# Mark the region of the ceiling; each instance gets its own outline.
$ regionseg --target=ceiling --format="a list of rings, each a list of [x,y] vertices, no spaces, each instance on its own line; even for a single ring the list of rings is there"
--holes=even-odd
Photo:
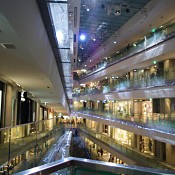
[[[83,64],[93,56],[94,60],[100,58],[102,59],[103,52],[99,52],[104,50],[104,43],[111,38],[115,41],[118,37],[118,42],[126,44],[125,40],[126,40],[129,34],[133,36],[133,32],[138,33],[146,26],[150,26],[150,21],[159,22],[159,24],[164,23],[162,20],[167,21],[167,18],[171,19],[170,15],[174,16],[173,12],[174,8],[169,2],[168,8],[166,5],[167,1],[162,1],[158,4],[159,0],[151,0],[156,3],[154,4],[158,13],[163,7],[167,14],[166,7],[169,9],[172,6],[169,16],[162,18],[162,14],[154,15],[150,8],[149,17],[144,22],[134,19],[134,25],[130,24],[129,31],[126,23],[131,22],[134,16],[141,13],[141,18],[146,15],[144,7],[150,0],[88,0],[67,0],[56,1],[54,0],[45,0],[31,1],[17,0],[13,1],[9,0],[3,0],[0,4],[0,43],[11,43],[15,47],[10,49],[4,49],[0,44],[0,56],[1,60],[0,69],[0,79],[4,79],[8,82],[13,82],[15,86],[20,83],[21,88],[32,94],[32,97],[38,99],[44,105],[47,101],[47,106],[58,112],[69,113],[67,99],[71,100],[71,96],[73,84],[72,77],[72,68],[75,60],[80,59],[79,63]],[[64,42],[60,44],[57,40],[57,29],[60,28],[64,31]],[[82,33],[86,34],[86,41],[82,42],[79,41],[79,35]],[[125,24],[125,32],[120,32],[119,37],[115,32],[122,29]],[[115,15],[114,13],[115,8],[120,8],[120,13]],[[50,4],[54,7],[57,12],[56,14],[50,5]],[[75,7],[78,7],[77,13],[75,13]],[[108,44],[109,50],[112,48],[110,44]],[[53,19],[60,20],[54,23]],[[153,19],[149,21],[150,17],[151,15]],[[76,21],[77,25],[73,27]],[[129,33],[125,33],[127,29]],[[75,34],[77,39],[75,42]],[[105,51],[108,51],[107,46]],[[68,24],[64,25],[66,21]],[[142,26],[139,24],[142,22]],[[53,12],[52,17],[51,12]]]
[[[98,48],[108,39],[113,36],[113,41],[115,42],[118,36],[114,34],[118,30],[130,19],[137,13],[139,12],[143,14],[144,15],[146,15],[146,9],[144,9],[144,7],[150,0],[98,0],[93,0],[89,1],[85,0],[81,0],[80,20],[79,35],[84,34],[87,38],[83,41],[82,42],[79,36],[78,55],[78,62],[79,62],[81,66],[87,59],[90,59],[93,54],[96,50]]]
[[[69,113],[68,106],[62,83],[56,62],[56,59],[53,53],[41,16],[38,6],[36,1],[29,1],[17,0],[15,1],[5,0],[0,2],[0,58],[1,62],[0,67],[0,80],[4,81],[8,84],[13,85],[10,87],[26,91],[30,94],[32,99],[39,101],[42,105],[55,110],[56,112],[61,113],[65,115]],[[1,44],[7,44],[8,42],[10,47],[4,48]]]

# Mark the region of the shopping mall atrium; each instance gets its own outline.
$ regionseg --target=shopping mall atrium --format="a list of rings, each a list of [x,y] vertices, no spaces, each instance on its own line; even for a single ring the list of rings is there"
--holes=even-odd
[[[170,0],[0,0],[0,129],[0,175],[12,174],[23,175],[41,174],[72,175],[100,175],[104,174],[133,175],[168,175],[175,174],[175,9],[175,0]]]

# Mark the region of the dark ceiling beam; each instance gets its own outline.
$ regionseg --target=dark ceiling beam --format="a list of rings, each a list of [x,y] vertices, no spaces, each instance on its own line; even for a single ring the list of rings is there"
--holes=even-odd
[[[59,63],[64,63],[62,64],[66,63],[71,64],[71,62],[65,62],[59,61]]]
[[[45,2],[50,3],[60,3],[67,4],[69,2],[65,1],[58,1],[48,0]]]

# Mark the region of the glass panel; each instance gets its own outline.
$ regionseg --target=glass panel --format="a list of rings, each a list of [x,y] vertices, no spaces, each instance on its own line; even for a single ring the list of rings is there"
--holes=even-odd
[[[55,117],[53,119],[26,124],[17,126],[10,128],[1,128],[0,131],[1,140],[0,149],[0,156],[1,154],[0,162],[1,168],[5,167],[7,165],[14,167],[11,171],[15,172],[23,170],[26,168],[30,168],[36,166],[39,162],[41,158],[49,148],[62,133],[62,127],[58,125],[58,121]]]
[[[51,15],[53,22],[54,27],[55,29],[55,33],[58,43],[59,47],[62,48],[69,48],[69,43],[68,26],[68,14],[67,3],[49,3],[50,11],[51,11]],[[68,1],[64,1],[62,2],[66,2]]]
[[[61,56],[62,65],[64,77],[67,76],[71,76],[71,66],[70,61],[71,63],[70,55],[73,51],[73,41],[69,39],[71,32],[73,37],[73,35],[72,31],[68,29],[68,6],[67,1],[63,0],[61,0],[61,1],[53,3],[51,2],[50,4],[48,1],[51,17],[55,31],[55,36],[57,40],[58,44],[59,52]],[[70,86],[70,82],[65,81],[66,87],[72,87],[72,83]],[[70,92],[66,92],[69,97],[73,97],[70,94]]]
[[[175,124],[175,120],[174,120],[169,116],[164,114],[152,113],[147,113],[147,115],[143,117],[140,117],[137,113],[129,114],[125,116],[120,114],[121,113],[114,113],[110,111],[100,110],[89,109],[83,108],[78,108],[80,109],[75,108],[74,110],[78,110],[80,112],[76,112],[81,115],[81,113],[86,115],[87,113],[92,119],[95,118],[100,118],[104,120],[108,120],[112,122],[116,122],[121,123],[135,127],[140,127],[144,129],[151,129],[155,131],[156,130],[159,132],[163,132],[171,134],[174,134],[175,132],[175,127],[174,129]]]
[[[112,138],[111,138],[107,135],[98,133],[93,130],[93,131],[87,128],[87,127],[85,128],[81,127],[80,131],[84,131],[80,133],[82,134],[80,135],[84,135],[86,137],[88,135],[92,135],[97,141],[102,143],[106,145],[106,144],[114,149],[115,151],[120,153],[121,154],[134,161],[139,162],[142,164],[144,164],[150,167],[160,168],[163,169],[167,168],[167,167],[160,163],[159,163],[158,159],[156,162],[153,158],[154,157],[147,157],[138,152],[134,150],[130,147],[122,143],[122,144],[116,140]],[[93,138],[87,137],[91,140]],[[84,134],[85,133],[87,134]]]

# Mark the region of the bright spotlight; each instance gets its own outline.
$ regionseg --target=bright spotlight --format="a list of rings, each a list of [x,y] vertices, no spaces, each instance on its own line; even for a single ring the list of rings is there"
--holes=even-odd
[[[83,34],[80,35],[80,40],[84,41],[86,38],[87,37]]]

